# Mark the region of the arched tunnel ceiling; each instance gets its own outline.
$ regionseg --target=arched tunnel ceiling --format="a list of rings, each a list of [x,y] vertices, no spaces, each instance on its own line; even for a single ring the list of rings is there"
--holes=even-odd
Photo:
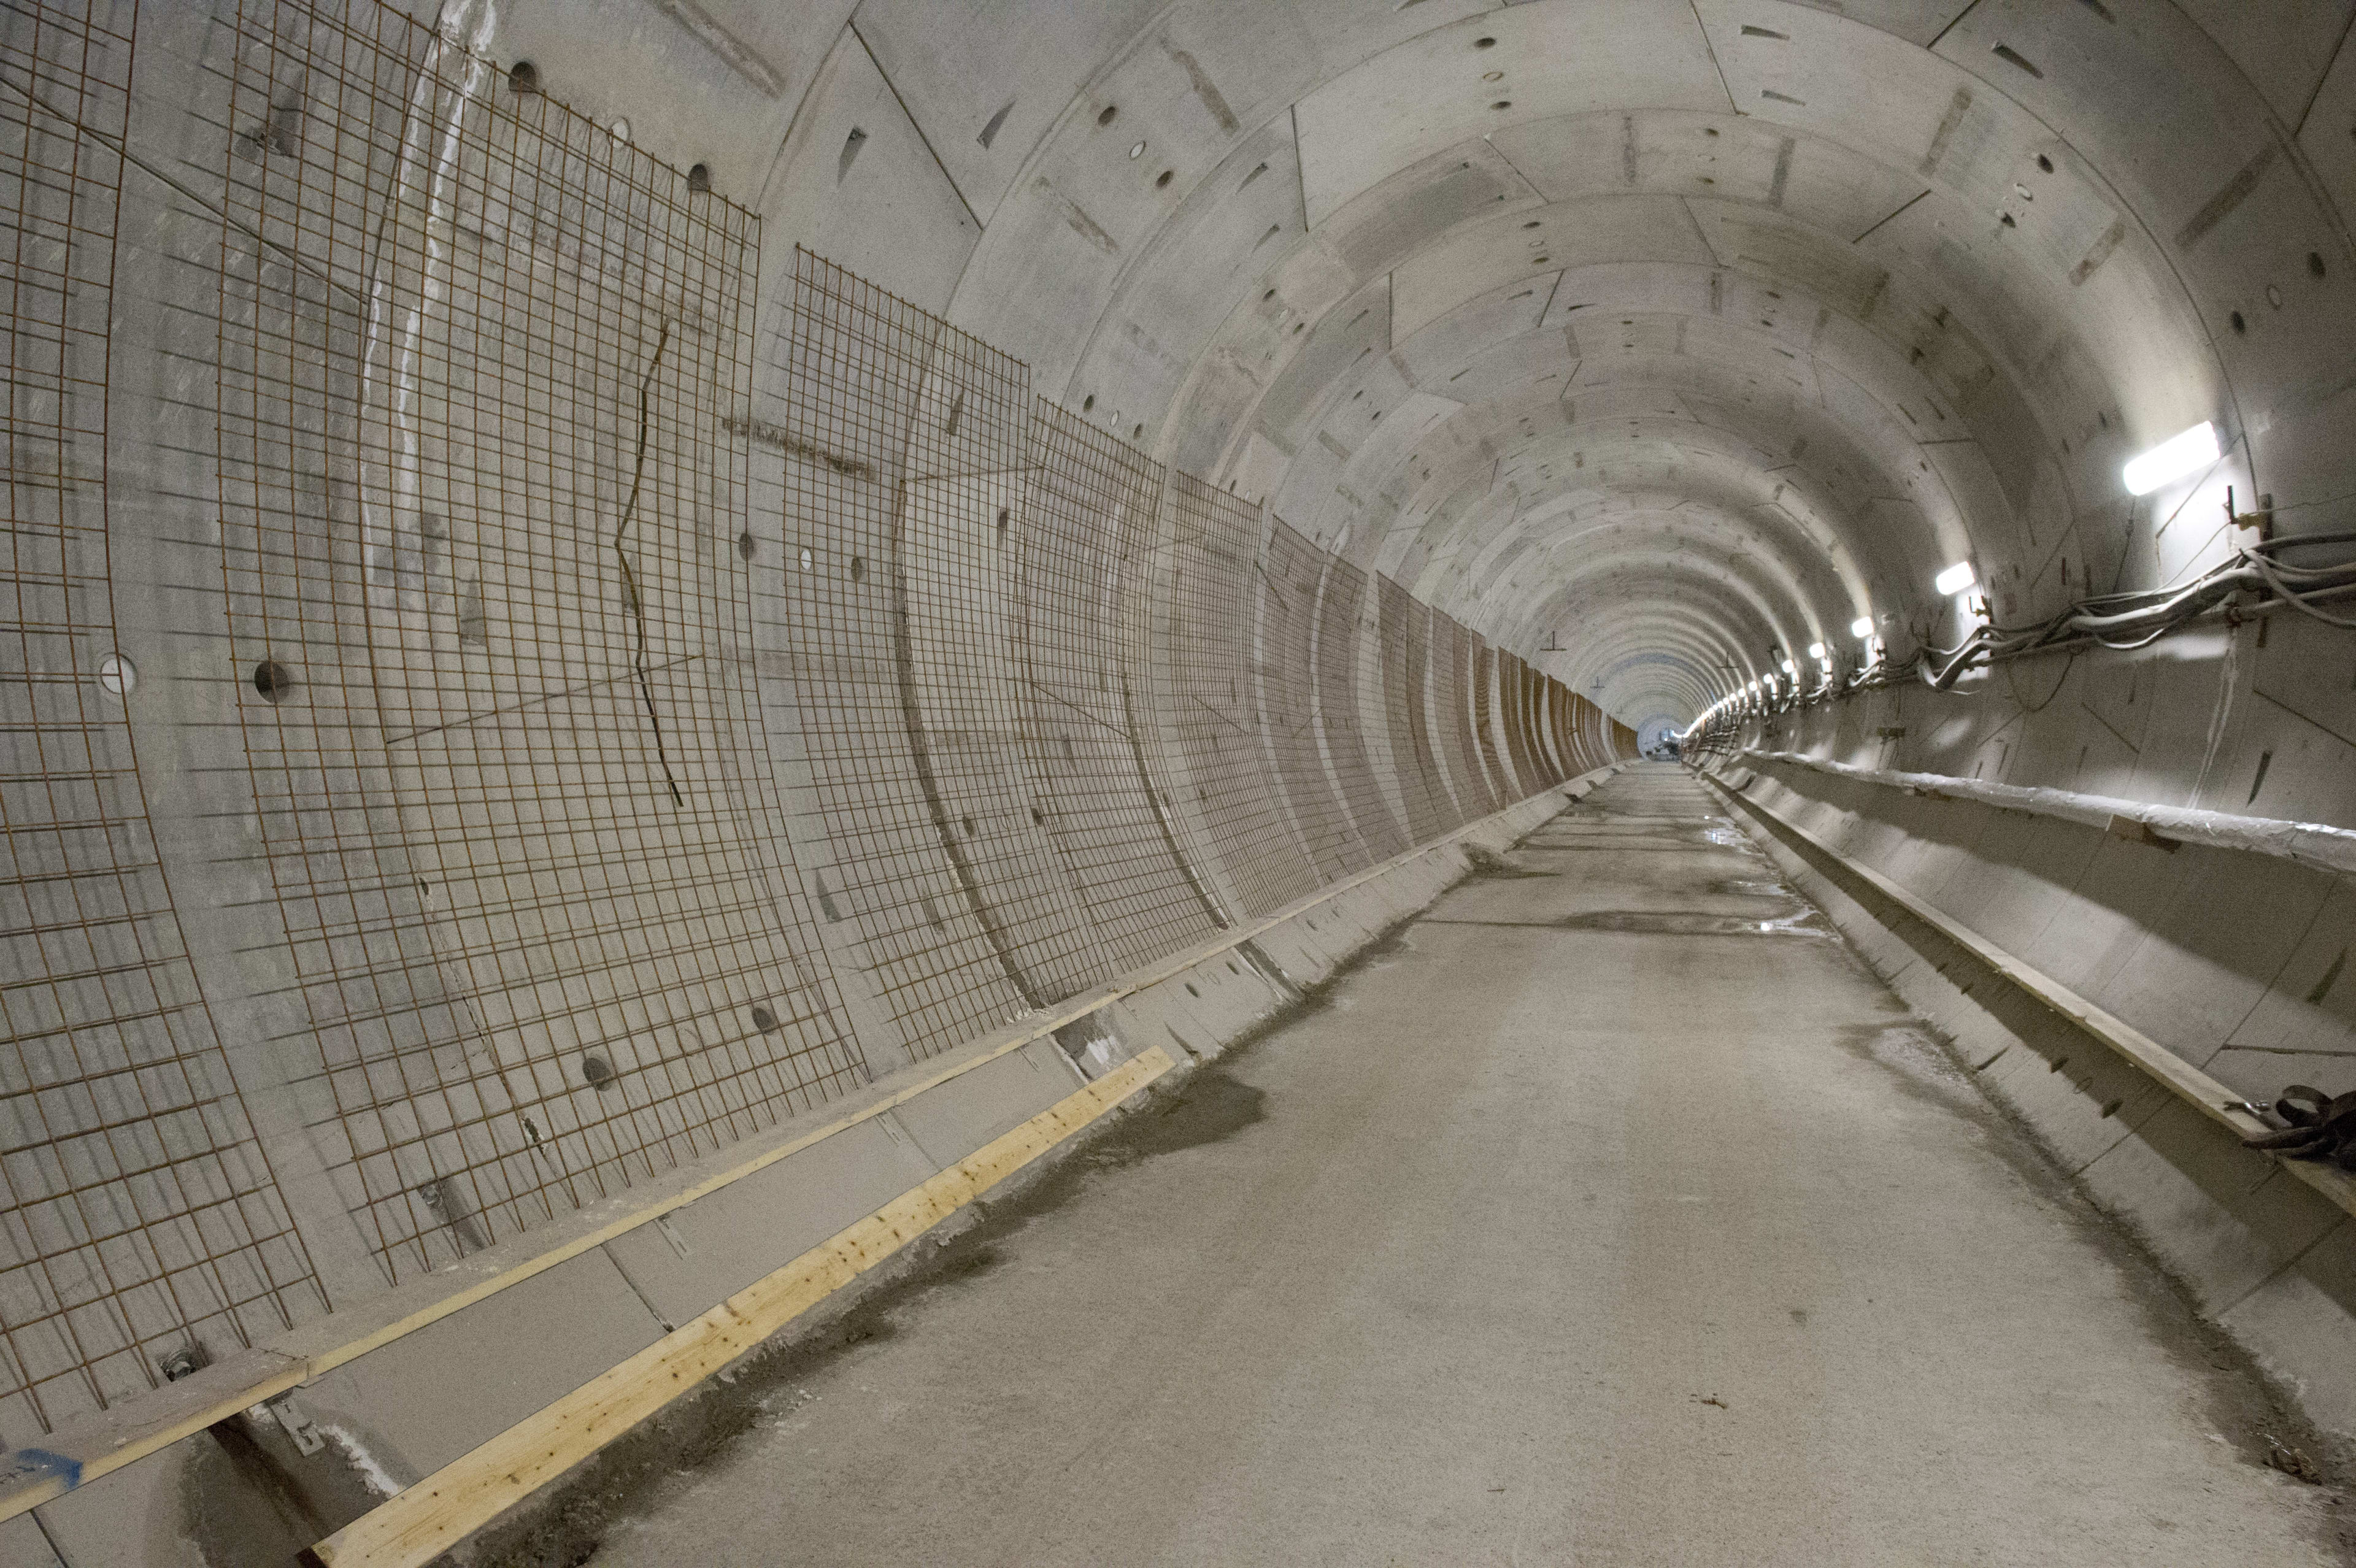
[[[2049,611],[2086,590],[2158,581],[2219,549],[2227,483],[2330,527],[2348,412],[2353,257],[2336,206],[2356,176],[2345,125],[2356,75],[2332,62],[2347,7],[2077,0],[1879,0],[1834,7],[1766,0],[1552,0],[1493,10],[1462,0],[1006,4],[945,12],[930,0],[806,6],[591,0],[490,15],[490,52],[536,61],[551,89],[600,116],[626,116],[660,156],[711,165],[719,187],[763,213],[772,274],[795,240],[870,275],[1026,359],[1044,390],[1162,458],[1253,499],[1532,658],[1627,721],[1690,714],[1818,642],[1853,663],[1861,615],[1897,650],[1956,630],[1931,580],[1947,563],[1971,560],[2001,616]],[[2126,456],[2205,418],[2230,447],[2218,469],[2132,507],[2116,476]]]

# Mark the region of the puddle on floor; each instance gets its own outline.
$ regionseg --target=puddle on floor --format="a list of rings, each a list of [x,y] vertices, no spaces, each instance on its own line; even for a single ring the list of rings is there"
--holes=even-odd
[[[1793,936],[1825,939],[1834,934],[1830,927],[1822,923],[1812,908],[1765,920],[1749,916],[1665,911],[1595,911],[1541,921],[1463,920],[1430,919],[1422,923],[1436,925],[1465,925],[1532,930],[1584,931],[1625,933],[1700,936]]]

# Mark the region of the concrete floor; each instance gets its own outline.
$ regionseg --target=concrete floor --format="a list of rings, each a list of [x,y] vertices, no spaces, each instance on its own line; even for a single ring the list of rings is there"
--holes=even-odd
[[[1173,1112],[1135,1120],[997,1221],[948,1280],[904,1296],[855,1343],[755,1393],[751,1428],[698,1466],[623,1499],[593,1561],[599,1568],[707,1564],[1487,1563],[1682,1564],[2280,1564],[2340,1563],[2338,1499],[2263,1465],[2267,1405],[2129,1249],[2058,1181],[1692,782],[1657,766],[1622,776],[1515,851],[1523,874],[1465,883],[1306,1016],[1196,1080]]]

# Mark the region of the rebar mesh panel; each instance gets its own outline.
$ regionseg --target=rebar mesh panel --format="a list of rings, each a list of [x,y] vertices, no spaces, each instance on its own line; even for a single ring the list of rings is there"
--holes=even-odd
[[[1023,754],[1012,624],[1033,404],[1021,364],[827,262],[803,252],[775,337],[759,414],[783,454],[784,573],[793,681],[812,783],[836,856],[828,901],[855,925],[881,997],[912,1051],[927,1055],[1080,990],[1108,974],[1110,962],[1082,921],[1035,806],[1044,793]]]
[[[1033,428],[1033,458],[1017,528],[1024,741],[1043,792],[1039,805],[1044,827],[1117,971],[1131,968],[1206,938],[1217,929],[1216,907],[1185,859],[1160,773],[1142,678],[1148,656],[1151,607],[1146,592],[1163,471],[1134,449],[1058,406],[1041,400]]]
[[[1417,626],[1423,608],[1402,586],[1379,573],[1375,578],[1384,713],[1395,778],[1406,810],[1410,843],[1426,843],[1454,826],[1445,795],[1433,773],[1428,734],[1421,721],[1424,706],[1422,691],[1428,671]]]
[[[68,1417],[156,1387],[159,1358],[188,1346],[230,1350],[324,1308],[314,1275],[248,1121],[186,950],[146,815],[115,646],[107,530],[107,374],[115,235],[133,46],[133,5],[15,0],[0,16],[0,256],[6,258],[0,395],[6,516],[5,582],[15,652],[0,679],[0,1019],[9,1040],[0,1058],[0,1442],[22,1445]]]
[[[1501,729],[1506,752],[1522,798],[1535,794],[1545,785],[1528,745],[1526,670],[1519,657],[1500,650],[1497,656]]]
[[[1454,783],[1467,820],[1488,816],[1505,805],[1494,795],[1479,757],[1472,710],[1472,635],[1444,613],[1432,612],[1434,726],[1443,758]]]
[[[1283,810],[1259,732],[1257,698],[1251,688],[1256,615],[1258,517],[1256,509],[1192,476],[1173,472],[1164,494],[1167,574],[1155,585],[1167,597],[1157,623],[1156,709],[1173,751],[1173,781],[1199,814],[1216,856],[1249,914],[1265,914],[1316,889],[1321,880],[1280,814]]]
[[[331,1173],[391,1277],[403,1278],[661,1171],[865,1082],[788,868],[749,681],[744,441],[725,427],[748,381],[754,220],[545,97],[507,95],[499,72],[373,0],[297,7],[255,0],[240,9],[227,64],[230,143],[220,298],[220,454],[229,651],[272,889],[320,1073],[305,1089]]]
[[[1501,809],[1523,797],[1516,780],[1513,777],[1501,747],[1500,704],[1498,700],[1498,652],[1483,642],[1474,646],[1472,680],[1472,720],[1480,760]]]
[[[1530,751],[1547,787],[1561,782],[1562,776],[1555,757],[1548,735],[1548,678],[1534,669],[1526,671]]]
[[[1550,784],[1560,784],[1569,776],[1568,754],[1562,743],[1561,720],[1567,689],[1551,677],[1541,675],[1537,677],[1537,696],[1541,709],[1540,737]]]
[[[1453,776],[1450,737],[1442,722],[1446,687],[1452,664],[1441,642],[1438,613],[1401,588],[1401,594],[1408,594],[1410,666],[1423,673],[1411,690],[1412,718],[1419,741],[1419,761],[1430,779],[1432,797],[1449,829],[1460,827],[1478,815],[1462,781]]]
[[[1319,733],[1332,773],[1358,837],[1374,861],[1402,853],[1409,846],[1403,826],[1386,800],[1374,773],[1363,731],[1360,684],[1366,573],[1348,562],[1335,558],[1326,572],[1317,612],[1315,684]]]
[[[1272,518],[1260,585],[1260,657],[1258,673],[1264,731],[1294,823],[1312,859],[1320,880],[1329,882],[1368,868],[1374,859],[1359,837],[1327,764],[1319,735],[1315,682],[1319,598],[1331,557],[1287,525]]]

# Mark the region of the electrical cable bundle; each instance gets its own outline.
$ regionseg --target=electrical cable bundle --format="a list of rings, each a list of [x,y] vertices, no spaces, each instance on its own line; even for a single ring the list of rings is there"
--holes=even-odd
[[[2289,552],[2316,548],[2356,545],[2356,528],[2265,540],[2238,548],[2233,556],[2181,586],[2083,598],[2045,621],[2018,627],[1982,624],[1955,647],[1925,647],[1901,664],[1880,659],[1843,681],[1828,676],[1815,691],[1763,699],[1714,720],[1707,731],[1687,741],[1703,746],[1734,731],[1745,718],[1777,715],[1837,696],[1889,687],[1914,677],[1937,690],[1950,690],[1961,675],[1996,661],[2035,654],[2098,645],[2124,651],[2141,648],[2196,621],[2222,613],[2253,613],[2279,603],[2334,627],[2356,630],[2356,620],[2328,613],[2317,604],[2356,595],[2356,559],[2323,565],[2302,565],[2286,559]]]
[[[1934,689],[1948,690],[1963,673],[1995,660],[2092,644],[2123,651],[2140,648],[2227,605],[2237,594],[2254,594],[2258,604],[2276,601],[2333,626],[2356,630],[2356,622],[2318,610],[2315,602],[2356,592],[2356,560],[2323,566],[2301,566],[2284,559],[2286,552],[2308,548],[2356,544],[2356,529],[2262,541],[2238,549],[2233,556],[2183,586],[2083,598],[2046,621],[2017,628],[1983,624],[1954,648],[1924,648],[1906,666],[1878,664],[1846,683],[1849,691],[1890,685],[1911,672]]]

